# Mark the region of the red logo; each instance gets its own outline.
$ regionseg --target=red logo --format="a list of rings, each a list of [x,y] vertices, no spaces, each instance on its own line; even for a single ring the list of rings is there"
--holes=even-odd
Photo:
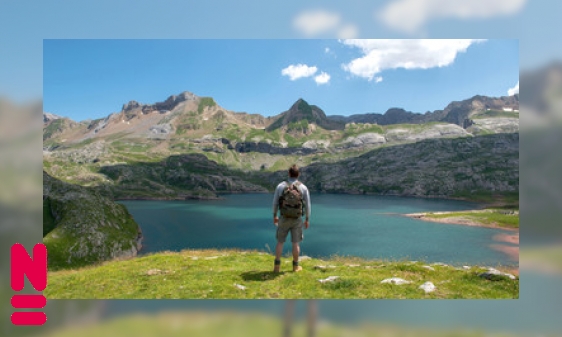
[[[46,288],[47,282],[47,250],[45,245],[40,243],[36,244],[33,248],[33,258],[29,256],[23,245],[16,243],[11,248],[11,287],[14,292],[21,292],[24,288],[24,277],[26,276],[35,290],[41,292]],[[12,296],[11,303],[13,308],[20,309],[39,309],[45,307],[47,300],[42,294],[24,295],[16,295]],[[11,320],[14,325],[43,325],[47,319],[45,312],[35,312],[23,311],[21,312],[14,312],[11,317]]]

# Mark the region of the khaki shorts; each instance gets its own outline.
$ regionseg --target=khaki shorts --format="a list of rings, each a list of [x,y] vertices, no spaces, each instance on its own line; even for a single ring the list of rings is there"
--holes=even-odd
[[[302,218],[292,219],[294,218],[284,218],[282,215],[279,220],[276,236],[278,242],[284,243],[286,239],[289,232],[291,232],[291,241],[294,243],[302,242],[303,238],[303,225]]]

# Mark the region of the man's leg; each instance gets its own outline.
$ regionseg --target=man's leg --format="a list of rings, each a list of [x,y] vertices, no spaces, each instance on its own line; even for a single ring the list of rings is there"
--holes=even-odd
[[[300,246],[298,242],[293,242],[292,246],[293,260],[293,271],[299,271],[303,268],[298,265],[300,252]]]
[[[293,271],[297,272],[302,270],[302,268],[299,264],[300,247],[300,243],[303,239],[302,227],[302,223],[301,219],[298,219],[296,224],[291,230],[292,245],[293,265]]]
[[[280,270],[280,256],[281,258],[284,243],[278,241],[276,247],[275,252],[274,271],[275,272],[279,272]]]
[[[292,247],[293,261],[298,262],[299,260],[300,250],[300,246],[298,242],[294,242],[293,244],[292,242]]]

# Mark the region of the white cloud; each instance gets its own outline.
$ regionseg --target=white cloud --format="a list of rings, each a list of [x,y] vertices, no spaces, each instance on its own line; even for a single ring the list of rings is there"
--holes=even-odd
[[[465,52],[470,45],[481,40],[471,40],[467,39],[453,40],[440,39],[422,40],[371,40],[362,39],[358,40],[341,40],[343,44],[361,49],[364,55],[346,64],[342,64],[342,68],[354,75],[368,79],[369,81],[373,80],[376,75],[386,69],[395,69],[399,68],[410,69],[425,69],[448,66],[453,63],[458,53]]]
[[[317,67],[313,66],[311,67],[307,65],[303,64],[298,64],[296,65],[291,65],[286,68],[282,69],[281,73],[285,76],[289,76],[290,80],[293,81],[297,79],[305,77],[309,77],[315,74],[317,70]]]
[[[356,26],[352,24],[348,24],[339,28],[337,34],[338,38],[343,39],[348,39],[356,37],[358,34],[358,30]]]
[[[306,11],[301,13],[294,19],[293,23],[294,27],[305,35],[312,36],[323,33],[328,32],[335,29],[339,26],[340,22],[340,18],[339,14],[334,13],[321,10],[314,10],[312,11]]]
[[[475,19],[485,19],[494,17],[512,15],[521,11],[527,0],[423,0],[396,0],[391,2],[380,12],[376,12],[376,18],[380,20],[389,27],[401,31],[408,33],[414,33],[419,29],[425,26],[430,20],[442,18]]]
[[[514,94],[519,94],[519,80],[516,85],[515,86],[515,87],[509,89],[508,91],[508,95],[511,96],[516,95]]]
[[[326,54],[330,53],[330,48],[326,47],[325,49],[325,53],[328,53]]]
[[[383,81],[383,77],[377,76],[379,77],[375,77],[374,79],[376,83],[379,83]]]
[[[340,38],[355,38],[358,34],[358,29],[355,25],[343,23],[339,14],[320,9],[315,10],[310,10],[302,12],[295,17],[293,21],[293,27],[307,37],[312,37],[324,34],[331,34],[336,35]]]
[[[328,74],[324,72],[322,72],[322,73],[318,75],[314,78],[315,82],[319,85],[328,83],[330,80],[331,76]]]

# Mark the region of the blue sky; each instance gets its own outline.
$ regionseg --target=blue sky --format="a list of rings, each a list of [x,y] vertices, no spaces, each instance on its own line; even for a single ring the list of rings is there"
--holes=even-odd
[[[28,0],[15,1],[3,1],[0,13],[0,74],[0,95],[16,101],[42,98],[42,85],[43,39],[123,39],[262,38],[270,39],[291,38],[339,38],[341,34],[359,38],[465,38],[520,39],[520,62],[522,69],[533,69],[544,65],[554,59],[562,59],[562,50],[558,44],[558,13],[562,12],[562,2],[553,1],[507,0],[490,0],[464,1],[464,13],[434,5],[441,0],[419,0],[425,4],[426,11],[404,12],[405,17],[395,17],[393,21],[384,19],[383,14],[394,5],[408,4],[408,0],[384,0],[375,2],[364,0],[349,2],[325,0],[271,2],[240,0],[235,2],[182,0],[164,0],[157,2],[145,0],[100,1],[83,3],[70,0],[46,0],[39,2]],[[329,24],[320,24],[310,34],[295,22],[311,13],[323,12],[336,19]],[[395,23],[418,22],[414,30],[409,31]],[[420,12],[427,13],[425,17],[419,17]],[[463,0],[449,0],[452,4]],[[306,20],[311,23],[319,21]]]
[[[492,96],[503,96],[518,83],[519,60],[517,40],[487,40],[481,42],[430,40],[431,46],[423,46],[424,41],[414,40],[372,41],[368,46],[358,45],[367,41],[325,39],[298,39],[294,40],[44,40],[44,111],[80,120],[100,118],[121,110],[121,105],[131,100],[149,104],[164,100],[169,96],[185,91],[190,91],[200,96],[212,96],[223,108],[270,116],[286,111],[299,97],[319,106],[329,115],[374,112],[383,112],[392,107],[400,107],[415,112],[442,109],[451,101],[465,99],[477,94]],[[404,69],[404,62],[410,63],[413,69]],[[375,55],[377,59],[373,61],[366,55]],[[350,65],[354,61],[361,63],[355,67]]]

